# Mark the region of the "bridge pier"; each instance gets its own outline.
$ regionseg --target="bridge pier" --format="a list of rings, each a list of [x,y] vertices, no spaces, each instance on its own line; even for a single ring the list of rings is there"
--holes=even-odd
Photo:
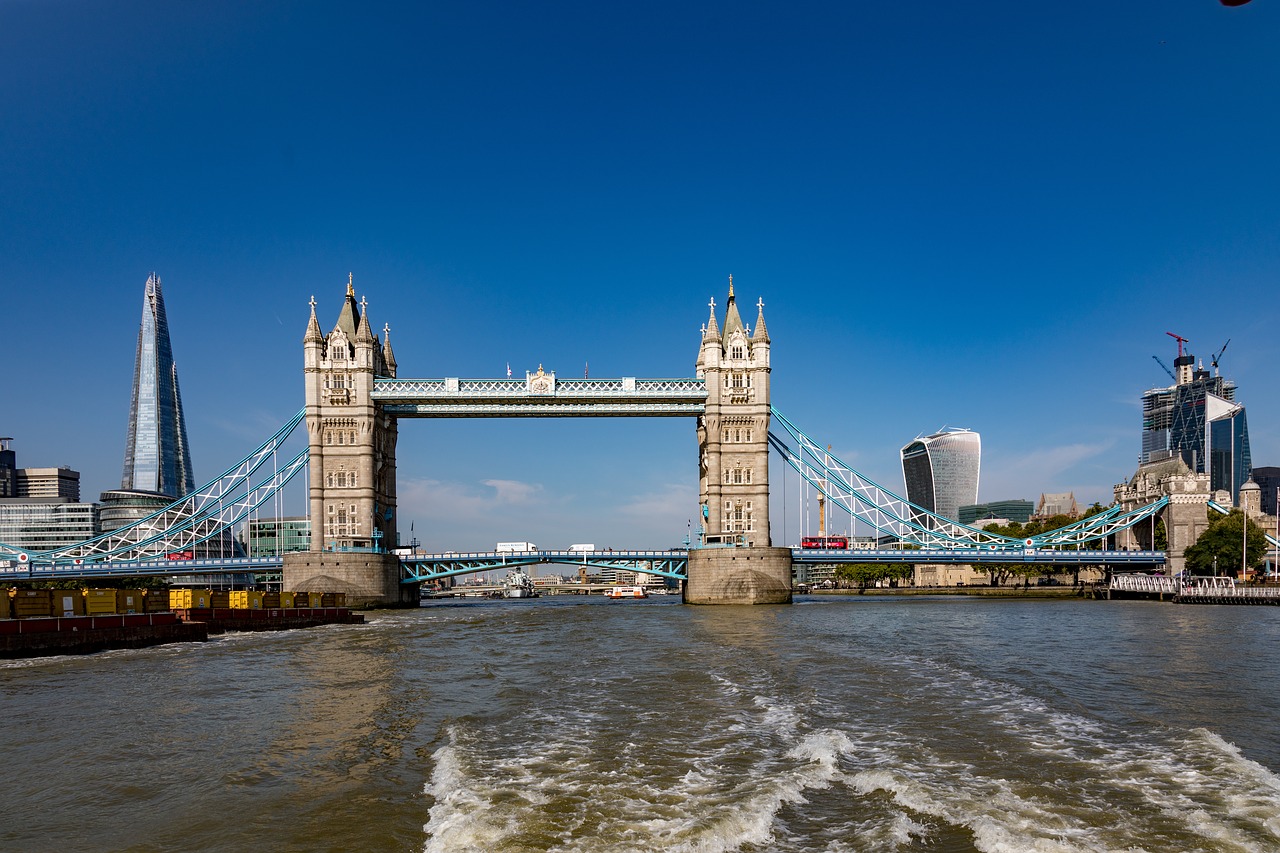
[[[392,554],[369,552],[294,552],[283,555],[283,588],[288,591],[309,592],[345,592],[347,605],[354,608],[416,606],[419,602],[419,585],[401,583],[402,572],[399,558]]]
[[[728,547],[724,548],[704,548],[689,550],[687,577],[684,587],[682,603],[698,605],[765,604],[791,604],[792,555],[790,549],[769,547]]]

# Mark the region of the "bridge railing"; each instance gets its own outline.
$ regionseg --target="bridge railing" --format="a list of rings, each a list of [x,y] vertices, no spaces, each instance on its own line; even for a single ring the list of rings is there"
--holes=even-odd
[[[373,395],[374,400],[406,400],[478,397],[501,399],[547,397],[678,397],[704,401],[707,395],[705,380],[682,378],[641,379],[625,377],[608,379],[556,379],[553,390],[542,392],[530,390],[525,379],[392,379],[382,378],[375,380]]]
[[[894,549],[816,549],[792,548],[793,559],[800,562],[813,563],[865,563],[880,562],[903,563],[987,564],[996,563],[1035,563],[1049,565],[1084,566],[1093,565],[1162,565],[1166,560],[1165,552],[1153,551],[1085,549],[1049,549],[995,550],[983,547],[952,547],[946,548]]]
[[[1164,594],[1173,595],[1178,593],[1181,585],[1177,580],[1171,577],[1160,576],[1123,574],[1113,576],[1109,585],[1111,590],[1151,594]]]

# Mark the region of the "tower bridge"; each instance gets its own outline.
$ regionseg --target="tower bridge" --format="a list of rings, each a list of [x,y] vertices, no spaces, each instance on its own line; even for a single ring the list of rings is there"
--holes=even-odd
[[[664,378],[562,379],[540,367],[521,379],[401,378],[387,327],[374,334],[366,299],[357,301],[351,277],[336,322],[327,335],[321,329],[313,296],[303,342],[304,408],[291,423],[216,480],[140,521],[83,543],[38,554],[0,544],[0,568],[52,577],[113,574],[245,571],[245,565],[164,564],[164,556],[223,535],[272,501],[296,474],[307,469],[307,500],[312,533],[310,551],[276,558],[252,557],[255,571],[280,566],[286,588],[343,590],[355,603],[414,603],[417,582],[481,570],[490,556],[437,555],[403,562],[386,550],[397,541],[396,451],[401,420],[419,418],[526,417],[686,417],[695,421],[701,537],[686,553],[640,552],[627,558],[641,570],[684,579],[684,601],[697,604],[789,602],[792,562],[1004,562],[1159,566],[1167,558],[1140,532],[1167,517],[1172,563],[1193,540],[1187,507],[1208,503],[1197,484],[1144,473],[1118,492],[1115,504],[1101,514],[1021,541],[963,525],[911,504],[843,463],[771,406],[771,346],[760,299],[753,329],[741,319],[731,278],[722,316],[713,300],[701,332],[691,377]],[[910,550],[811,552],[773,546],[769,513],[770,448],[833,506]],[[278,457],[295,426],[305,424],[306,449],[282,462]],[[621,566],[622,555],[573,554],[573,561]],[[1121,551],[1098,550],[1121,534]],[[560,562],[550,551],[528,559]]]

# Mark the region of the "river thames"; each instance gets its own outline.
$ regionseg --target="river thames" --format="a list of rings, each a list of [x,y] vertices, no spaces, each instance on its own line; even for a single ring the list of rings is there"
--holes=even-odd
[[[1270,851],[1280,849],[1280,681],[1273,656],[1280,647],[1280,608],[951,597],[801,597],[790,607],[685,608],[675,596],[623,602],[569,596],[520,601],[438,602],[418,610],[373,612],[365,625],[217,637],[208,643],[0,663],[1,849],[8,851],[202,850],[591,851]]]

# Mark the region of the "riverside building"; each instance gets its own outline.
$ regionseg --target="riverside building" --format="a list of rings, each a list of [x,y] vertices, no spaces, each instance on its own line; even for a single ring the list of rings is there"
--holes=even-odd
[[[92,538],[97,530],[97,504],[80,502],[79,473],[67,467],[47,468],[17,468],[16,454],[9,444],[11,438],[0,438],[0,543],[34,552],[47,551]]]

